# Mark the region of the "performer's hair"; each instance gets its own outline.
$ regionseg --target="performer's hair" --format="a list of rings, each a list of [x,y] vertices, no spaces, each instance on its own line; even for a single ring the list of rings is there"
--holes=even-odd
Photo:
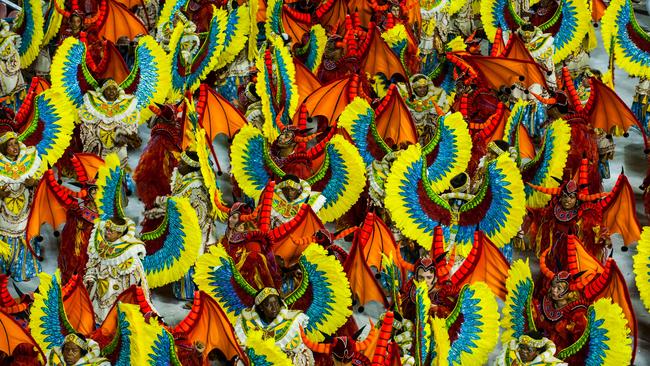
[[[495,146],[496,144],[498,148],[507,153],[510,147],[508,143],[506,141],[502,140],[494,140]]]
[[[296,183],[300,183],[300,179],[296,176],[294,175],[288,174],[284,176],[281,181],[285,181],[290,180]]]

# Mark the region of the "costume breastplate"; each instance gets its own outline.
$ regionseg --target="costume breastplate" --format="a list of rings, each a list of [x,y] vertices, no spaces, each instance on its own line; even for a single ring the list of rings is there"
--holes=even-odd
[[[556,218],[556,219],[562,222],[567,222],[573,220],[578,214],[578,209],[576,208],[568,210],[563,209],[560,205],[556,205],[554,209],[554,214]]]
[[[585,304],[582,303],[582,301],[575,301],[566,305],[561,308],[557,309],[554,307],[553,303],[548,296],[544,296],[542,304],[542,311],[545,317],[550,321],[554,322],[558,321],[563,318],[564,314],[579,308],[587,308]]]

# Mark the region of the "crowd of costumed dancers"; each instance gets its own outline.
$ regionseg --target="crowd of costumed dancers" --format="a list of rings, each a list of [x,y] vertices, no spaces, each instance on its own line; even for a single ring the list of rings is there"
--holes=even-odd
[[[632,188],[623,172],[610,171],[617,136],[642,135],[646,150],[627,151],[636,161],[650,150],[650,36],[636,20],[632,0],[465,0],[166,0],[25,0],[0,7],[0,365],[386,365],[627,365],[635,362],[639,332],[628,285],[612,254],[633,256],[636,285],[645,306],[650,308],[650,230],[639,227],[634,196],[642,193],[647,214],[650,209],[650,170],[641,187]],[[615,67],[640,80],[630,107],[614,92]],[[606,70],[590,67],[590,53],[599,46],[610,56]],[[616,180],[610,192],[603,190],[603,179]],[[49,263],[57,263],[53,274],[42,269]],[[172,305],[155,306],[165,296]]]

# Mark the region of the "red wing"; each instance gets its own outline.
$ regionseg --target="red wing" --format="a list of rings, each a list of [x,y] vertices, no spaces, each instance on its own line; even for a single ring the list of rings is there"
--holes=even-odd
[[[349,104],[353,97],[349,95],[349,87],[353,82],[352,77],[335,80],[317,89],[304,99],[304,104],[306,107],[309,116],[314,116],[321,115],[327,117],[330,124],[334,123],[345,108]],[[296,113],[293,120],[294,125],[298,125],[300,116]]]
[[[28,302],[24,302],[18,303],[13,297],[8,290],[7,286],[8,282],[8,276],[5,274],[0,274],[0,311],[7,314],[16,314],[24,311],[28,308],[29,304]]]
[[[312,237],[320,230],[324,228],[323,223],[313,211],[310,206],[305,204],[300,209],[296,216],[292,220],[277,227],[268,233],[273,242],[272,250],[275,255],[281,256],[284,260],[286,265],[290,266],[298,261],[302,253],[312,241]]]
[[[624,174],[621,174],[612,190],[604,200],[600,202],[603,207],[603,217],[606,225],[610,233],[619,233],[623,237],[625,245],[638,241],[640,237],[641,229],[636,213],[635,196],[627,178]]]
[[[69,190],[57,183],[52,170],[48,170],[39,184],[36,190],[30,211],[26,231],[26,240],[29,245],[31,239],[39,235],[42,224],[47,223],[51,225],[55,230],[66,222],[67,208],[72,205],[76,205],[76,201],[69,195]]]
[[[544,74],[535,61],[484,56],[465,56],[463,57],[479,74],[479,78],[486,83],[493,89],[498,90],[501,86],[505,86],[509,87],[514,84],[521,82],[527,88],[536,83],[541,85],[542,87],[547,88],[546,80]]]
[[[458,270],[452,275],[451,280],[454,285],[460,288],[465,284],[470,284],[479,281],[485,282],[490,288],[495,295],[504,301],[507,291],[505,286],[510,266],[506,259],[496,246],[481,232],[476,232],[473,246],[471,251]]]
[[[204,362],[206,361],[207,356],[210,351],[216,348],[222,351],[227,359],[231,359],[235,356],[239,356],[242,359],[246,359],[238,344],[234,331],[227,317],[217,302],[202,291],[196,293],[191,311],[171,332],[175,335],[184,335],[191,344],[198,341],[205,345]]]
[[[69,322],[76,331],[87,337],[93,333],[95,325],[93,306],[86,289],[79,275],[74,275],[66,285],[62,289],[62,297],[64,309]]]
[[[385,141],[391,141],[398,146],[403,143],[414,144],[418,142],[418,137],[415,125],[407,106],[404,102],[396,88],[395,84],[391,84],[386,95],[377,109],[377,116],[375,122],[378,134]]]
[[[519,35],[513,33],[509,39],[504,53],[504,57],[509,59],[524,60],[535,62],[534,58],[532,56],[523,41]]]
[[[322,85],[310,70],[300,62],[294,59],[294,63],[296,72],[296,78],[295,78],[298,82],[298,88],[299,100],[298,105],[301,105],[308,96],[316,90],[320,88]]]
[[[362,70],[372,77],[377,74],[381,73],[389,79],[391,79],[395,74],[400,75],[405,78],[407,74],[399,58],[391,49],[381,37],[379,32],[376,27],[369,30],[369,37],[372,37],[370,41],[371,42],[362,59]]]
[[[625,132],[632,126],[638,126],[644,137],[645,142],[647,137],[643,134],[644,129],[636,118],[634,114],[626,104],[613,90],[596,78],[592,77],[590,80],[591,89],[589,98],[584,108],[585,112],[589,115],[589,122],[593,128],[599,128],[611,134],[616,134],[617,128]]]
[[[0,334],[0,350],[8,355],[12,354],[18,345],[23,344],[28,344],[32,346],[40,353],[43,360],[45,359],[45,356],[40,348],[30,334],[17,323],[12,317],[1,311],[0,312],[0,324],[2,331]]]
[[[126,37],[130,40],[134,40],[137,36],[149,34],[148,33],[145,26],[137,17],[122,4],[112,0],[106,0],[107,8],[107,14],[105,15],[105,19],[97,33],[98,38],[100,39],[104,38],[113,42],[113,43],[117,43],[120,38]]]
[[[349,280],[354,299],[358,300],[361,305],[365,305],[371,301],[376,301],[383,304],[387,307],[388,303],[382,288],[377,282],[374,274],[365,261],[359,240],[357,234],[350,250],[349,255],[344,264],[344,269]]]
[[[120,84],[127,78],[130,72],[123,58],[112,41],[107,41],[104,51],[104,58],[107,58],[106,61],[101,60],[107,63],[102,72],[98,73],[96,79],[106,79],[111,78]]]
[[[212,142],[218,134],[223,133],[230,139],[248,122],[242,113],[224,98],[205,84],[201,84],[199,96],[196,109],[199,116],[199,122],[206,132]]]

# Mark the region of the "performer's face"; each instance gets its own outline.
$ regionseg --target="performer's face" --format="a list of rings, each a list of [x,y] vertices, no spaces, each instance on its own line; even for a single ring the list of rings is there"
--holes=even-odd
[[[81,348],[71,342],[68,342],[63,345],[62,350],[64,360],[67,365],[73,365],[78,362],[81,357]]]
[[[567,195],[568,194],[563,194],[560,198],[560,205],[561,205],[563,209],[571,209],[575,207],[577,202],[577,198],[575,194]]]
[[[537,356],[539,353],[538,349],[529,345],[519,344],[518,347],[518,352],[522,362],[530,362],[534,360]]]
[[[239,222],[240,217],[240,213],[238,212],[236,212],[229,216],[228,221],[228,227],[232,229],[234,229]]]
[[[70,17],[70,28],[72,33],[74,34],[78,34],[81,30],[82,24],[83,22],[80,16],[75,15]]]
[[[416,276],[417,281],[421,282],[424,281],[430,291],[433,287],[435,282],[435,274],[431,271],[427,271],[423,269],[419,269],[417,273],[417,278]]]
[[[566,282],[553,282],[549,290],[549,294],[552,300],[557,301],[561,300],[563,299],[565,295],[567,290],[567,286],[568,286]]]
[[[426,85],[419,85],[414,88],[414,93],[415,93],[417,97],[425,97],[428,92],[428,86]]]
[[[107,241],[112,242],[113,242],[119,239],[123,234],[122,232],[114,230],[108,227],[105,230],[105,237]]]
[[[119,92],[116,86],[112,85],[105,88],[102,94],[107,101],[111,102],[116,100],[119,94]]]
[[[5,154],[9,159],[14,160],[17,158],[20,153],[20,146],[18,140],[14,138],[11,139],[6,142]]]
[[[275,295],[271,295],[260,304],[259,308],[264,321],[269,322],[275,319],[278,315],[281,309],[282,305],[279,297]]]
[[[292,201],[296,199],[300,194],[300,190],[296,188],[292,187],[283,187],[281,190],[283,194],[288,201]]]
[[[288,131],[284,130],[278,137],[278,145],[282,147],[286,147],[291,146],[294,144],[294,140],[293,142],[295,136],[293,132]]]

